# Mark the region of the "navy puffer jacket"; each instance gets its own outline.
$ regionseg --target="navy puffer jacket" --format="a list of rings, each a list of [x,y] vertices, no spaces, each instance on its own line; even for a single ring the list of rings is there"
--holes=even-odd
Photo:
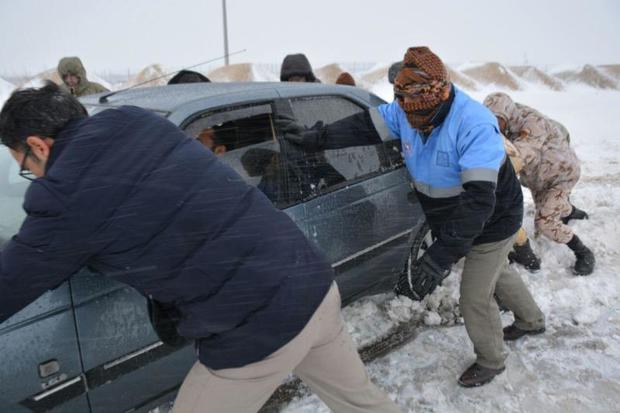
[[[133,106],[104,111],[92,117],[70,123],[56,138],[44,177],[32,183],[26,195],[24,207],[28,215],[20,231],[4,248],[0,256],[0,323],[50,289],[55,287],[86,265],[164,303],[173,303],[183,316],[178,331],[185,337],[197,340],[200,360],[211,369],[233,368],[261,360],[285,344],[300,332],[325,296],[334,276],[331,267],[311,245],[291,219],[208,150],[166,120],[148,111]]]

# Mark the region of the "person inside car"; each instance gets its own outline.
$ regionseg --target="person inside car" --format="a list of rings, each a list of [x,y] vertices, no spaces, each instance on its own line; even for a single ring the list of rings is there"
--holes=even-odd
[[[511,164],[507,159],[496,119],[490,111],[449,82],[447,70],[441,59],[425,46],[408,48],[394,83],[395,100],[328,125],[307,129],[285,118],[278,121],[285,139],[310,151],[340,148],[349,146],[378,144],[384,140],[400,138],[403,154],[418,198],[436,240],[415,263],[410,272],[403,273],[395,288],[395,293],[420,301],[435,289],[450,272],[451,267],[463,256],[465,261],[460,288],[460,307],[468,334],[474,345],[476,360],[459,378],[458,383],[466,388],[487,384],[505,369],[506,350],[502,340],[514,340],[528,334],[539,334],[545,331],[545,319],[519,275],[507,265],[507,256],[522,221],[523,203],[521,188]],[[494,294],[515,314],[515,323],[503,329],[498,306]]]
[[[150,111],[132,106],[103,110],[90,118],[78,100],[51,82],[42,87],[14,91],[0,112],[0,137],[22,169],[19,174],[32,180],[23,204],[27,215],[18,233],[0,251],[0,324],[85,266],[127,284],[143,294],[178,309],[178,334],[195,342],[198,360],[184,380],[174,406],[174,412],[256,412],[289,374],[294,371],[334,412],[399,412],[398,407],[370,381],[355,346],[340,316],[340,297],[331,267],[286,213],[277,209],[258,189],[246,184],[236,172],[166,119]]]
[[[226,153],[228,149],[225,143],[218,139],[216,132],[213,128],[206,128],[198,135],[196,139],[218,156],[222,156]]]

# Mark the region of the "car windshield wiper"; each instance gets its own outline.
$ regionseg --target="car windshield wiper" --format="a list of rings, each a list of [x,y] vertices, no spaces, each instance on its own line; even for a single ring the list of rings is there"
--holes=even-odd
[[[110,92],[98,98],[98,103],[108,103],[108,98],[119,93],[129,90],[160,79],[177,73],[183,70],[191,69],[199,66],[217,61],[225,58],[231,56],[242,53],[246,51],[246,48],[238,51],[220,56],[216,58],[201,62],[197,64],[176,70],[148,80],[131,86],[126,88]]]

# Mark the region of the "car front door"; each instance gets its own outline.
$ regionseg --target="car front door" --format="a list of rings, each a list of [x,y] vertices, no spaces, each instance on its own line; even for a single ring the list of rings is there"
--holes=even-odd
[[[180,347],[171,347],[161,342],[155,333],[149,320],[145,297],[130,287],[84,269],[70,280],[75,310],[76,326],[83,359],[84,374],[89,388],[88,395],[93,412],[130,411],[146,411],[163,403],[173,397],[183,379],[195,361],[194,350],[190,343]]]
[[[424,216],[407,201],[408,181],[397,146],[398,140],[375,145],[361,146],[303,154],[306,161],[306,175],[310,180],[310,185],[302,186],[300,196],[304,200],[305,212],[303,224],[308,230],[310,238],[328,257],[336,272],[344,303],[349,302],[360,296],[386,290],[393,284],[395,276],[402,270],[408,251],[408,242],[411,231]],[[289,99],[291,111],[300,124],[309,127],[320,121],[327,125],[343,118],[363,111],[365,107],[342,96],[309,96]]]
[[[89,412],[89,407],[85,394],[86,388],[82,370],[78,343],[76,334],[69,283],[65,282],[53,290],[47,292],[34,302],[4,322],[0,324],[0,412]],[[19,169],[6,148],[2,147],[0,153],[0,247],[17,232],[25,216],[22,207],[23,197],[29,182],[18,176]]]

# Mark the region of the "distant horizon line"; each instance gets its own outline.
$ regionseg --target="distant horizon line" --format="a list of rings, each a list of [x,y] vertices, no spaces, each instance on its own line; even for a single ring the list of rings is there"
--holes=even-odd
[[[594,63],[537,63],[523,62],[507,63],[496,60],[469,60],[471,61],[453,62],[445,62],[450,68],[455,69],[455,66],[470,64],[476,64],[497,63],[504,66],[531,66],[539,68],[555,68],[564,66],[577,67],[584,67],[588,65],[595,66],[619,66],[620,62]],[[98,76],[102,75],[109,76],[123,76],[136,74],[145,69],[155,65],[159,65],[168,70],[165,71],[173,71],[183,70],[183,67],[176,69],[166,64],[158,63],[150,63],[138,69],[129,67],[124,69],[90,69],[86,67],[87,74],[92,73]],[[336,61],[321,65],[315,65],[312,70],[318,70],[324,67],[334,64],[345,66],[352,66],[367,67],[359,70],[366,70],[377,65],[389,65],[394,62],[378,61]],[[17,78],[32,77],[44,72],[55,69],[55,67],[48,67],[44,69],[33,69],[20,72],[14,71],[4,71],[0,70],[0,77],[4,79],[13,78]],[[244,64],[249,64],[276,67],[280,67],[281,63],[267,62],[257,62],[248,61],[242,62],[229,63],[230,66]],[[216,65],[206,65],[205,69],[197,68],[191,69],[200,72],[205,72],[215,70],[225,66],[222,64]]]

